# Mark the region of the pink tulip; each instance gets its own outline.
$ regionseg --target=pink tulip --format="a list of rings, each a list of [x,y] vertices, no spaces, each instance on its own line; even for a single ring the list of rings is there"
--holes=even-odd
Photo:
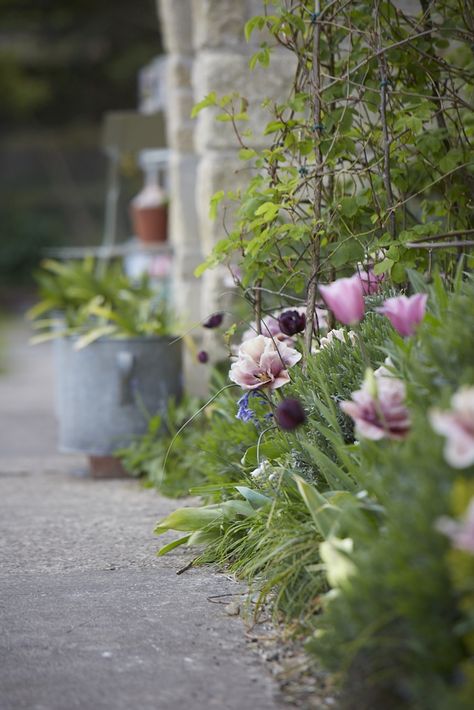
[[[369,370],[361,389],[352,394],[352,401],[341,402],[340,408],[354,420],[356,427],[356,435],[373,440],[379,440],[383,438],[402,439],[407,435],[410,427],[409,413],[405,405],[405,386],[402,381],[393,377],[385,367],[381,367],[373,373]]]
[[[384,274],[376,275],[373,270],[373,267],[366,268],[362,267],[357,273],[362,285],[364,295],[371,295],[375,294],[379,291],[380,285],[384,280],[385,276]]]
[[[454,547],[474,554],[474,498],[471,498],[463,520],[459,522],[448,517],[441,517],[436,522],[436,528],[450,538]]]
[[[375,309],[380,313],[386,315],[397,332],[404,337],[413,335],[417,327],[424,318],[428,295],[419,293],[410,297],[402,296],[390,298],[385,301],[382,307]]]
[[[297,363],[301,358],[301,354],[283,342],[277,342],[263,335],[259,335],[243,342],[239,348],[238,355],[230,369],[229,376],[231,380],[245,389],[249,390],[266,387],[272,390],[276,389],[291,381],[287,369]]]
[[[436,432],[446,437],[446,444],[444,450],[444,458],[450,466],[457,469],[465,468],[474,464],[474,387],[466,387],[455,393],[451,400],[452,410],[445,411],[433,409],[429,415],[431,425]]]
[[[352,325],[358,323],[363,318],[365,309],[363,286],[358,274],[348,278],[341,278],[326,286],[319,286],[319,289],[327,305],[333,312],[338,321],[346,325]]]

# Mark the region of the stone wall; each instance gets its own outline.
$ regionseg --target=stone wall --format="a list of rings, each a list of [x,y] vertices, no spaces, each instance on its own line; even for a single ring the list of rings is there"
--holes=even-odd
[[[249,101],[250,122],[245,126],[253,131],[252,145],[258,147],[266,142],[261,133],[268,119],[261,104],[264,99],[284,96],[290,87],[294,69],[289,53],[278,49],[273,52],[270,68],[249,70],[248,60],[261,41],[257,32],[249,45],[245,40],[243,30],[246,20],[262,12],[263,4],[260,0],[157,0],[164,42],[169,55],[167,124],[169,145],[171,150],[170,169],[171,212],[170,219],[170,234],[176,257],[174,279],[175,304],[184,321],[191,326],[215,311],[225,309],[228,302],[221,269],[209,271],[198,281],[193,276],[194,268],[225,233],[222,217],[212,222],[209,216],[209,200],[217,190],[234,190],[246,182],[248,174],[238,156],[239,147],[231,124],[214,121],[215,111],[206,108],[193,122],[190,118],[191,106],[213,90],[219,95],[238,92]],[[206,388],[205,367],[196,364],[195,356],[188,351],[186,358],[187,391],[203,394]],[[203,333],[199,327],[191,332],[198,345],[214,351],[213,332]]]

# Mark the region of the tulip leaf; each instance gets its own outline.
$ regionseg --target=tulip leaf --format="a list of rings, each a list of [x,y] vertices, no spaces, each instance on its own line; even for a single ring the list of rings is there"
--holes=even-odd
[[[157,556],[162,556],[166,554],[181,545],[186,544],[189,540],[191,536],[190,535],[186,535],[165,545],[157,552]]]
[[[339,465],[333,461],[325,454],[314,445],[308,442],[304,442],[303,447],[314,460],[321,473],[326,480],[328,487],[332,489],[344,489],[352,491],[356,489],[356,485],[347,472]]]
[[[235,486],[236,490],[246,499],[253,509],[258,509],[272,502],[270,498],[264,495],[259,492],[249,488],[245,486]]]
[[[190,531],[196,531],[223,519],[223,511],[218,507],[209,507],[199,508],[178,508],[156,525],[154,532],[159,535],[169,530]]]

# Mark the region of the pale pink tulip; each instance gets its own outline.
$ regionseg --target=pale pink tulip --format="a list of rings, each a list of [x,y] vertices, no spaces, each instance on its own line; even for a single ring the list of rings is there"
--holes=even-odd
[[[441,532],[448,536],[452,541],[454,547],[474,554],[474,499],[472,497],[462,521],[460,522],[448,517],[441,517],[436,522],[436,528]]]
[[[373,270],[373,266],[366,268],[361,266],[359,271],[356,274],[359,278],[361,282],[363,290],[364,295],[372,295],[377,293],[380,288],[380,284],[385,280],[385,274],[376,275]]]
[[[361,389],[352,394],[352,401],[341,402],[340,408],[354,420],[356,427],[355,431],[357,436],[373,440],[379,440],[383,438],[402,439],[407,435],[410,427],[410,420],[409,413],[405,405],[405,386],[402,381],[391,376],[389,372],[384,366],[373,373],[369,370]]]
[[[386,315],[397,332],[404,337],[413,335],[417,327],[423,319],[425,314],[427,298],[427,294],[418,293],[410,297],[402,296],[390,298],[385,301],[382,307],[375,309],[380,313]]]
[[[326,286],[320,285],[319,289],[327,305],[333,312],[337,320],[346,325],[352,325],[361,321],[364,315],[365,307],[363,286],[358,274],[348,278],[341,278]]]
[[[245,389],[249,390],[266,387],[272,390],[276,389],[291,381],[287,369],[297,363],[301,358],[301,354],[295,349],[290,347],[284,342],[278,342],[263,335],[259,335],[242,343],[239,349],[237,357],[230,369],[229,376],[231,380]]]
[[[457,469],[465,468],[474,464],[474,387],[465,387],[458,391],[451,399],[452,410],[444,411],[435,409],[430,412],[429,416],[431,425],[436,432],[446,437],[444,452],[445,459],[450,466]]]

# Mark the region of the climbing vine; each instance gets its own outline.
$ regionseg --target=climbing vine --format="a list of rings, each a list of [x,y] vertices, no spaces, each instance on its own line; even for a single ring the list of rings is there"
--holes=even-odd
[[[235,193],[221,191],[212,198],[211,211],[218,218],[234,204],[235,219],[197,274],[220,263],[241,267],[243,276],[236,281],[255,310],[257,321],[279,301],[307,304],[305,350],[309,352],[314,334],[313,319],[320,284],[368,267],[399,285],[405,284],[407,267],[430,275],[435,264],[448,278],[454,271],[458,258],[474,244],[474,12],[471,4],[456,0],[413,3],[409,11],[387,0],[359,4],[350,0],[265,0],[262,14],[251,19],[245,26],[246,38],[263,31],[265,39],[250,60],[250,71],[259,63],[272,72],[272,53],[283,48],[295,66],[294,79],[287,96],[276,102],[264,102],[272,116],[263,131],[268,141],[264,150],[254,150],[250,131],[246,130],[248,100],[235,94],[222,97],[210,94],[195,107],[195,114],[207,107],[218,107],[217,119],[233,124],[243,159],[253,172],[246,189]]]

